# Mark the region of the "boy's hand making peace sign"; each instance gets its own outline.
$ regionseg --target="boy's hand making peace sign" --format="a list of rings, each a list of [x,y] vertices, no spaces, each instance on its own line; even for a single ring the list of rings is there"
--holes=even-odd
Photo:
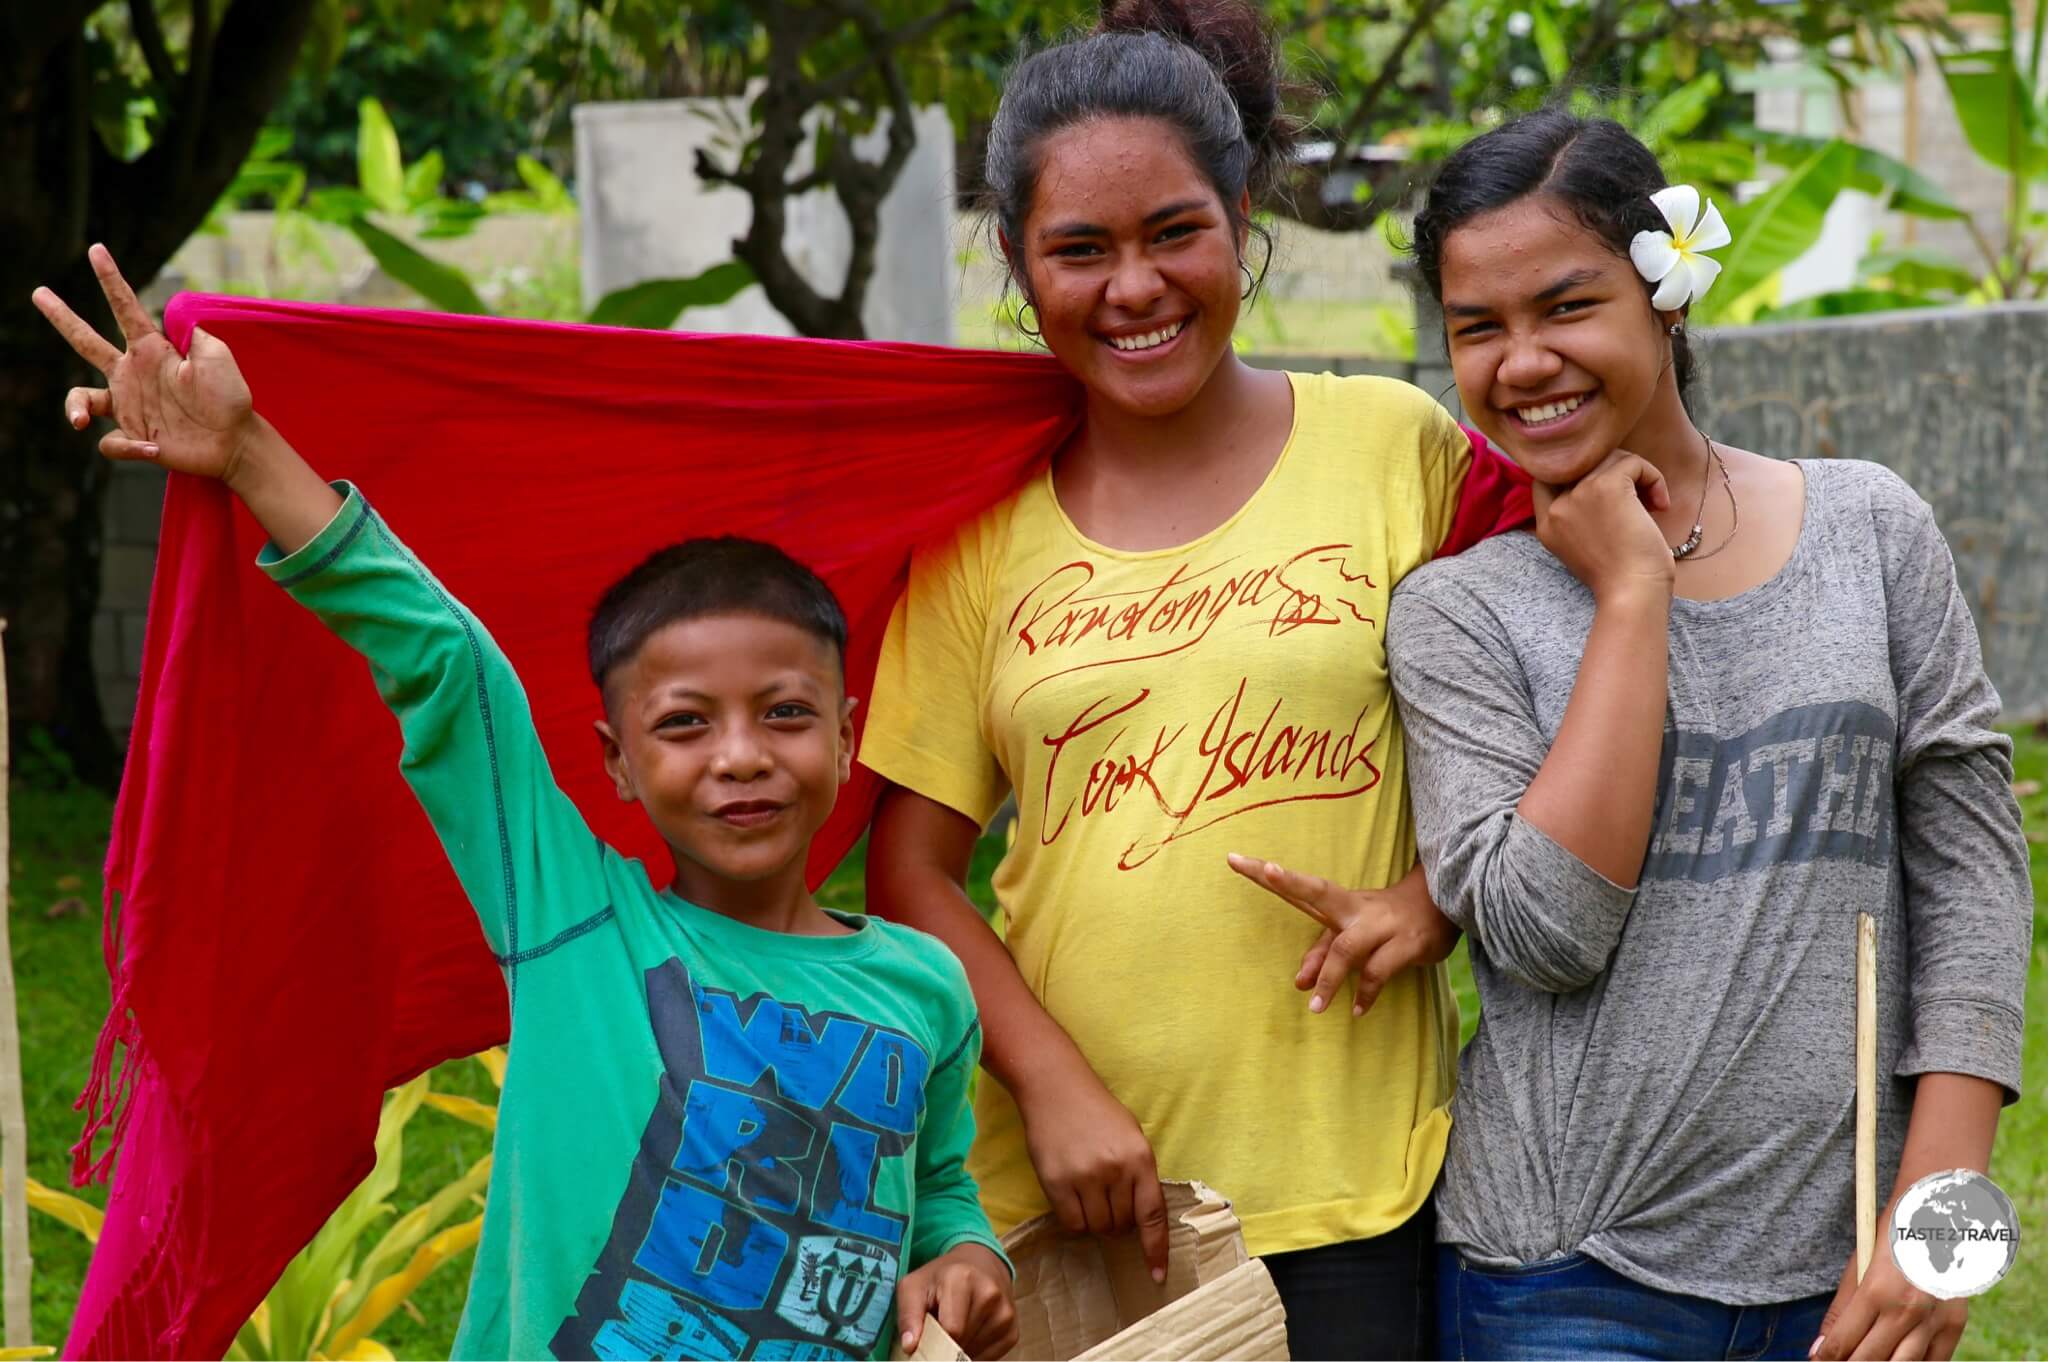
[[[33,303],[79,354],[109,380],[107,389],[71,388],[65,399],[67,420],[82,431],[93,418],[112,419],[119,428],[100,440],[101,452],[111,459],[149,459],[175,471],[232,482],[255,423],[250,391],[225,343],[199,330],[193,331],[190,356],[181,356],[153,322],[103,246],[94,245],[88,256],[128,346],[124,352],[103,338],[48,288],[34,290]]]
[[[35,289],[32,302],[80,355],[109,381],[106,389],[72,388],[64,399],[67,422],[83,431],[94,418],[112,420],[118,428],[100,440],[101,453],[113,460],[150,460],[172,471],[224,481],[245,503],[279,547],[288,554],[312,539],[341,507],[340,495],[324,483],[253,408],[251,392],[226,344],[195,328],[188,355],[181,356],[151,319],[104,246],[93,245],[88,257],[126,342],[125,351],[106,340],[48,288]]]

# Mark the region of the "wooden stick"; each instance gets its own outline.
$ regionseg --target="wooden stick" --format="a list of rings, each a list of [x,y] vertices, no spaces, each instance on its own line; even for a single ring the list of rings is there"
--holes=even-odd
[[[1857,1277],[1860,1282],[1872,1261],[1876,1239],[1877,1181],[1876,1159],[1877,1075],[1876,923],[1874,916],[1865,911],[1858,916],[1856,967],[1856,1123],[1855,1156],[1857,1243]]]
[[[10,865],[8,789],[9,785],[8,724],[4,664],[4,649],[0,649],[0,1288],[4,1293],[4,1335],[7,1348],[24,1348],[30,1345],[30,1285],[31,1261],[28,1237],[26,1190],[26,1135],[16,999],[9,934],[8,870]]]

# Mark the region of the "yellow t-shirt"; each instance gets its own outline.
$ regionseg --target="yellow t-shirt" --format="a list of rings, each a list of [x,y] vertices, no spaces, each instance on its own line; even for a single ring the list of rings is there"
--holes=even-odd
[[[1416,858],[1400,728],[1388,680],[1383,631],[1392,587],[1445,539],[1471,452],[1464,434],[1438,404],[1410,385],[1380,378],[1293,375],[1294,429],[1264,484],[1234,516],[1199,540],[1170,549],[1126,553],[1087,540],[1061,511],[1046,473],[945,542],[919,552],[884,643],[861,759],[883,776],[986,824],[1012,789],[1019,809],[1015,842],[993,878],[1010,949],[1027,983],[1151,1139],[1162,1176],[1202,1179],[1235,1201],[1252,1253],[1285,1251],[1380,1234],[1409,1219],[1435,1184],[1448,1130],[1457,1014],[1442,967],[1408,971],[1390,983],[1364,1019],[1351,1018],[1348,990],[1317,1016],[1291,982],[1317,927],[1228,868],[1224,854],[1238,850],[1356,887],[1383,887],[1406,873]],[[1016,1106],[998,1082],[982,1082],[977,1095],[978,1140],[970,1164],[999,1230],[1045,1210]]]

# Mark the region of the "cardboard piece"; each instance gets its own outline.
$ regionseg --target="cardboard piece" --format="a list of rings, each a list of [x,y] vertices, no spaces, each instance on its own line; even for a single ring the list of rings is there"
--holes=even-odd
[[[1169,1220],[1169,1264],[1165,1283],[1153,1283],[1135,1235],[1107,1239],[1067,1235],[1049,1215],[1024,1224],[1003,1238],[1016,1269],[1015,1293],[1020,1339],[1008,1357],[1029,1362],[1099,1362],[1104,1359],[1287,1359],[1284,1310],[1264,1265],[1247,1256],[1239,1225],[1227,1199],[1197,1181],[1164,1183]],[[917,1362],[964,1362],[965,1353],[929,1318],[918,1350],[909,1356]]]
[[[891,1362],[971,1362],[967,1354],[946,1332],[935,1317],[927,1315],[923,1331],[917,1348],[907,1353],[902,1351],[900,1337],[892,1347]]]

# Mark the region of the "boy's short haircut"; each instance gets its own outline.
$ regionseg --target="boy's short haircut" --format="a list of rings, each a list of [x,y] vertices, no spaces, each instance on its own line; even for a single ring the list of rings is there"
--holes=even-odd
[[[591,615],[586,639],[592,679],[603,692],[610,673],[630,660],[654,633],[673,623],[717,614],[751,614],[789,624],[830,645],[843,675],[847,629],[844,613],[833,592],[816,574],[774,545],[731,535],[688,539],[657,551],[611,585],[600,598]]]

